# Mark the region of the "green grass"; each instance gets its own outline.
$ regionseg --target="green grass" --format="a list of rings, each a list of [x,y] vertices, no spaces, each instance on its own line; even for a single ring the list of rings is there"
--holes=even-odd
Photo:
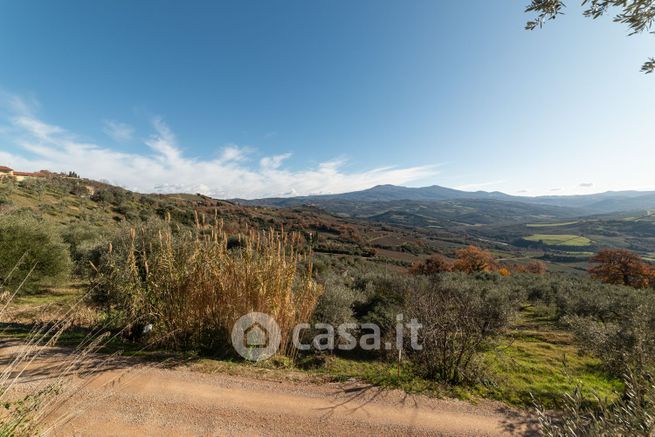
[[[556,406],[565,393],[571,393],[579,383],[587,399],[593,399],[596,394],[601,398],[613,398],[621,389],[621,382],[604,372],[598,359],[581,353],[575,344],[571,334],[558,328],[550,315],[544,310],[538,310],[531,306],[523,309],[515,326],[506,336],[503,343],[497,348],[486,353],[486,360],[491,369],[494,386],[487,386],[481,390],[481,394],[516,405],[531,405],[533,396],[541,403],[549,407]]]
[[[581,236],[566,234],[534,234],[523,238],[528,241],[541,242],[548,246],[578,246],[576,247],[585,246],[590,246],[592,243],[591,239]]]
[[[529,227],[555,227],[573,225],[579,223],[579,221],[569,221],[571,222],[551,223],[541,223],[527,224],[524,226]]]
[[[533,406],[533,398],[547,407],[556,407],[566,393],[571,393],[579,383],[585,396],[589,400],[596,397],[612,399],[622,388],[621,382],[603,371],[599,360],[580,352],[571,334],[558,327],[551,315],[545,311],[529,306],[522,309],[516,322],[497,347],[484,353],[483,358],[488,367],[483,383],[472,387],[454,387],[421,378],[413,373],[409,364],[404,361],[399,374],[397,363],[326,356],[320,365],[282,370],[277,367],[273,370],[270,364],[240,364],[223,360],[201,359],[200,371],[237,373],[245,371],[277,377],[312,378],[319,382],[326,380],[343,382],[354,379],[385,388],[403,390],[409,393],[421,393],[439,397],[447,396],[462,399],[491,398],[517,406],[529,408]]]

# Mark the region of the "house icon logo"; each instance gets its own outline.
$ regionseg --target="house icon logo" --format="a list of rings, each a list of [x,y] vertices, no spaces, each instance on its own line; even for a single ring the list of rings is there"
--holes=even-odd
[[[234,349],[244,358],[251,361],[259,361],[267,359],[274,355],[278,350],[281,340],[281,335],[279,327],[273,318],[264,313],[256,312],[251,312],[241,317],[234,325],[231,334],[231,339]]]
[[[258,348],[267,346],[269,342],[269,338],[267,330],[263,327],[257,322],[246,329],[245,333],[246,344],[248,348],[258,347]]]

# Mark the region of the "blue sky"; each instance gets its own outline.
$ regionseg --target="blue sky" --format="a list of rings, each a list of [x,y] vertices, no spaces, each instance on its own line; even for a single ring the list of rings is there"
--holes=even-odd
[[[655,36],[627,37],[627,29],[606,19],[594,21],[583,17],[571,1],[565,15],[538,31],[524,31],[526,1],[305,1],[63,1],[0,0],[0,164],[26,170],[74,170],[86,177],[107,180],[139,191],[200,191],[220,197],[246,197],[337,192],[361,189],[384,182],[412,186],[436,184],[470,190],[481,189],[528,195],[584,193],[623,189],[655,189],[652,165],[655,154],[654,100],[655,76],[642,75],[638,68],[647,57],[655,55]]]

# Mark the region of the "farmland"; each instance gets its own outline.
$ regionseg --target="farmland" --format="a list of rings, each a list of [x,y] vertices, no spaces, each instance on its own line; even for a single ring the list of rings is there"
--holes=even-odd
[[[550,246],[590,246],[593,242],[589,239],[582,236],[566,234],[535,234],[523,238],[526,240],[534,242],[541,242],[545,245]]]

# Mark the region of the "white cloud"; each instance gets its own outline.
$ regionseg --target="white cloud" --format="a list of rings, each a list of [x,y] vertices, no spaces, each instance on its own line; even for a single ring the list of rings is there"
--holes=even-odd
[[[103,123],[103,132],[109,136],[109,137],[118,142],[127,142],[132,140],[134,132],[134,128],[128,124],[112,120],[105,120]]]
[[[2,139],[17,148],[17,152],[0,151],[0,165],[7,165],[25,171],[44,169],[55,171],[76,171],[83,177],[111,182],[139,192],[198,192],[220,198],[240,197],[244,198],[335,193],[364,189],[379,184],[405,184],[437,174],[435,166],[419,166],[403,168],[386,167],[357,172],[345,172],[343,159],[320,163],[314,167],[298,170],[285,169],[284,163],[291,155],[287,153],[264,157],[259,160],[259,166],[250,166],[245,158],[250,149],[232,145],[225,148],[217,159],[203,160],[188,156],[182,151],[172,130],[160,117],[152,120],[153,132],[145,142],[151,152],[139,153],[120,152],[98,144],[80,142],[74,134],[61,127],[44,122],[18,104],[9,109],[13,113],[8,119],[8,129],[0,133]]]
[[[245,160],[248,154],[252,152],[251,148],[247,147],[240,147],[236,145],[232,144],[223,148],[221,158],[221,160],[225,162],[234,161],[241,161]]]
[[[291,155],[291,153],[287,153],[268,157],[265,157],[260,160],[260,165],[262,169],[274,170],[280,167],[284,161],[288,159]]]

